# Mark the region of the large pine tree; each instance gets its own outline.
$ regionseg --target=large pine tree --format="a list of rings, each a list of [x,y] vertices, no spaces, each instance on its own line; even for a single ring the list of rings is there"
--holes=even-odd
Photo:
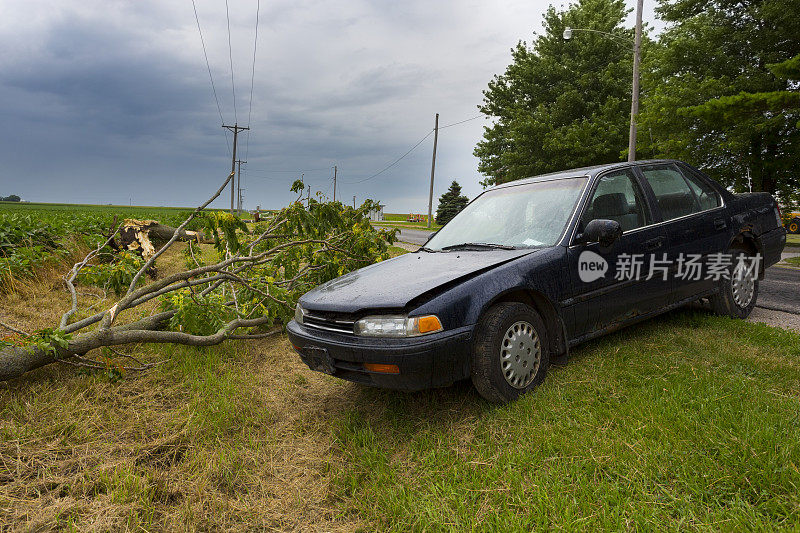
[[[437,224],[442,225],[447,223],[469,203],[469,199],[461,194],[461,186],[454,180],[447,192],[440,197],[435,219]]]
[[[777,194],[787,201],[795,197],[800,186],[800,130],[797,125],[800,120],[800,70],[796,57],[800,52],[800,0],[661,0],[658,13],[669,24],[644,76],[639,150],[641,155],[682,159],[702,168],[724,184],[743,192],[749,188],[748,173],[752,183],[752,189]]]

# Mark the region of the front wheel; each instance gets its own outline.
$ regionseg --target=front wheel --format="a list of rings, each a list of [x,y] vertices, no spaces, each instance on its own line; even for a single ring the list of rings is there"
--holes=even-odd
[[[715,313],[724,316],[743,319],[749,316],[756,304],[759,286],[757,269],[751,268],[755,257],[744,250],[732,249],[733,263],[729,271],[728,279],[720,279],[719,284],[719,292],[710,298],[710,302]]]
[[[493,403],[506,403],[533,389],[543,381],[549,365],[549,353],[545,326],[541,318],[535,310],[522,303],[510,302],[495,305],[482,316],[476,328],[471,364],[471,376],[474,385],[482,397]]]

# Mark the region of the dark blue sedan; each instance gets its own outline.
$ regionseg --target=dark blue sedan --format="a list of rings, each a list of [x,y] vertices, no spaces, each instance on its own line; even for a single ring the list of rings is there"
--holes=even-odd
[[[408,390],[445,386],[470,377],[480,394],[492,402],[508,402],[541,384],[550,363],[566,363],[571,346],[697,300],[705,299],[715,312],[738,318],[747,317],[755,305],[764,269],[778,261],[786,239],[775,199],[765,193],[733,194],[685,162],[660,160],[582,168],[506,183],[483,192],[417,251],[352,272],[320,286],[301,297],[294,320],[288,324],[288,338],[309,368],[366,385]]]

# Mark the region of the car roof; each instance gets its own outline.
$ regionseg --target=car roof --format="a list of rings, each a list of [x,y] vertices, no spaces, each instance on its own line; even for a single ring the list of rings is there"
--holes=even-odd
[[[546,181],[579,177],[593,177],[598,174],[610,170],[620,168],[627,168],[643,164],[666,163],[675,163],[677,160],[667,159],[655,159],[651,160],[644,160],[632,162],[620,162],[583,167],[534,176],[500,184],[495,186],[490,189],[496,189],[520,185],[542,181]]]

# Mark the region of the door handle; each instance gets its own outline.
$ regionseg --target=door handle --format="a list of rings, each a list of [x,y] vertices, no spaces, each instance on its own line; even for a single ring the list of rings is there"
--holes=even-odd
[[[714,220],[714,225],[715,229],[720,230],[724,229],[728,226],[727,225],[725,220],[721,218]]]
[[[664,237],[657,237],[644,242],[647,251],[653,250],[659,248],[663,245]]]

